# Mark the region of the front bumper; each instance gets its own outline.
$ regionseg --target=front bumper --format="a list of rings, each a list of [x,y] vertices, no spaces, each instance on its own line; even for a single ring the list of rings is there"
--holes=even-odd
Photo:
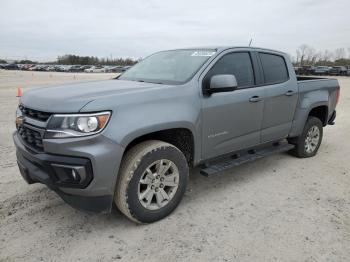
[[[124,149],[109,139],[100,135],[95,137],[90,137],[79,139],[53,139],[44,141],[45,152],[35,152],[26,147],[19,136],[15,131],[13,138],[16,148],[17,161],[21,174],[28,184],[36,183],[40,183],[44,184],[57,193],[65,202],[78,209],[87,211],[107,213],[111,211],[117,175],[119,166]],[[81,185],[65,183],[62,183],[58,178],[54,165],[63,166],[84,167],[86,174],[86,182]]]

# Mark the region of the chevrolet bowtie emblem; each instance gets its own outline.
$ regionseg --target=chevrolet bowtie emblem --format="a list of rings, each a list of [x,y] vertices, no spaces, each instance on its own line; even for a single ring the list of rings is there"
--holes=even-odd
[[[15,120],[16,126],[20,126],[23,125],[24,121],[24,117],[23,116],[20,116],[16,117],[16,122]]]

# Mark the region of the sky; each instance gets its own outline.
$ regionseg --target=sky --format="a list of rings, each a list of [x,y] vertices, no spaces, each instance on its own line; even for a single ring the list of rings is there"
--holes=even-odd
[[[304,43],[319,50],[342,48],[350,48],[349,0],[223,0],[123,0],[44,0],[0,0],[0,58],[15,59],[22,59],[26,58],[41,61],[54,60],[58,55],[71,54],[104,57],[125,57],[140,58],[160,50],[186,47],[209,46],[247,46],[253,38],[252,46],[264,47],[284,51],[294,56],[297,48]]]

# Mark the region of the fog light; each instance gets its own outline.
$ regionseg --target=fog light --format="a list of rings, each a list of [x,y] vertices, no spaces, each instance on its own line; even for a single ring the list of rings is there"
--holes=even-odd
[[[69,184],[76,184],[83,183],[86,177],[86,172],[84,167],[82,166],[73,166],[57,164],[51,164],[55,172],[58,182],[58,183]]]
[[[79,181],[80,180],[80,176],[77,174],[76,170],[72,169],[72,173],[71,173],[73,178],[75,181]]]

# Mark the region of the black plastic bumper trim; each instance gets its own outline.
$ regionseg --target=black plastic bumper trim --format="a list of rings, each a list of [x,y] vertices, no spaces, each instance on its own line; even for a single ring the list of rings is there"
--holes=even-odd
[[[328,125],[334,125],[335,124],[336,112],[337,111],[334,111],[328,121]]]
[[[16,147],[16,152],[18,167],[23,178],[28,184],[39,183],[45,184],[49,188],[54,191],[67,203],[73,207],[82,210],[90,212],[106,213],[111,211],[113,200],[113,195],[93,196],[85,196],[68,194],[59,189],[67,186],[57,182],[55,173],[51,164],[54,163],[69,165],[80,165],[86,167],[90,175],[91,179],[87,180],[89,184],[92,179],[92,169],[90,160],[85,158],[81,158],[55,155],[43,153],[36,154],[28,151],[22,147],[22,145],[15,132],[14,136],[14,140]],[[68,187],[79,187],[76,185],[71,185]],[[84,187],[88,185],[87,183]]]
[[[93,173],[92,166],[90,160],[86,158],[82,158],[56,155],[44,153],[33,153],[23,149],[17,146],[17,160],[21,165],[22,169],[26,169],[33,181],[36,181],[44,183],[49,183],[53,185],[58,187],[81,188],[85,188],[89,185],[93,178]],[[81,166],[85,168],[86,172],[86,179],[80,183],[65,183],[59,180],[52,164],[58,164],[70,166]],[[44,178],[43,172],[47,176]]]

